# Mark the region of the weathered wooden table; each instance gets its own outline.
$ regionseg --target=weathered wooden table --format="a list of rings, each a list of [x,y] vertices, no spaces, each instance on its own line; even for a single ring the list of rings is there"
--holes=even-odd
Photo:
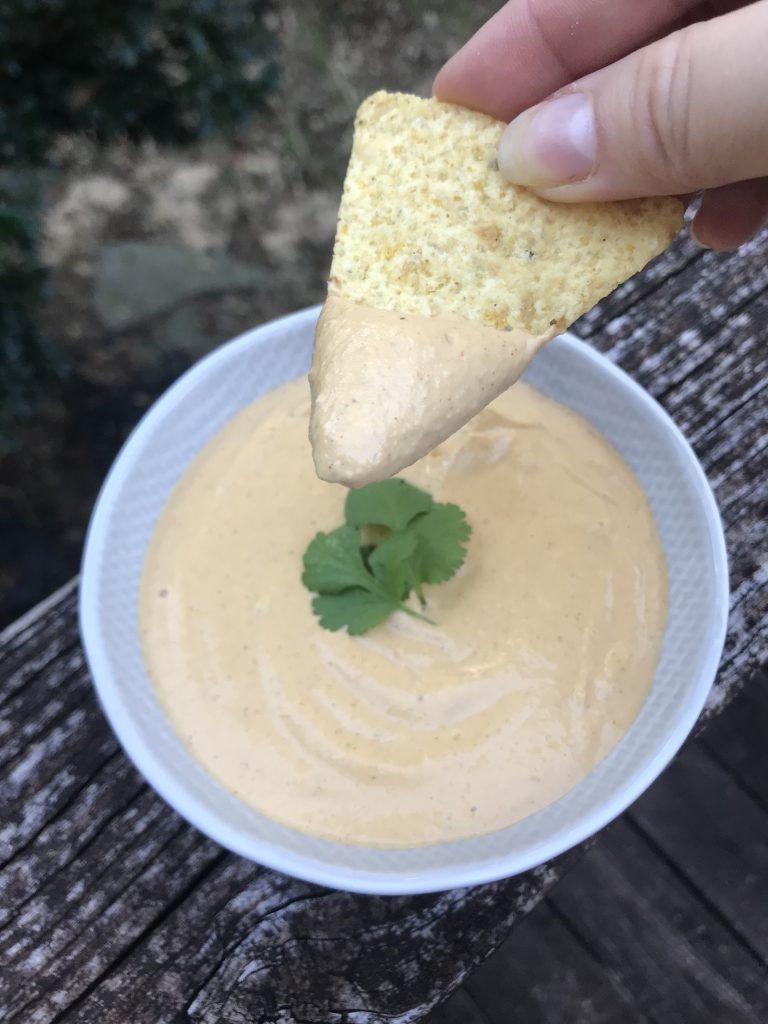
[[[116,745],[93,695],[77,634],[74,581],[5,633],[0,640],[0,1019],[6,1024],[95,1022],[129,1024],[192,1021],[208,1024],[376,1024],[418,1021],[467,977],[580,855],[577,850],[528,875],[472,889],[411,898],[372,898],[333,892],[276,874],[229,854],[182,821],[144,783]],[[765,514],[768,509],[768,232],[731,257],[700,251],[683,238],[642,275],[623,286],[579,323],[575,330],[626,368],[655,395],[685,429],[713,482],[726,529],[732,576],[731,618],[724,658],[706,715],[718,712],[767,660],[768,644]]]

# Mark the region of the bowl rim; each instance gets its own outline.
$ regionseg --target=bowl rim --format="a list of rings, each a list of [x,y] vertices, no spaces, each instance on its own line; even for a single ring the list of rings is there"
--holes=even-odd
[[[321,306],[312,306],[258,325],[220,346],[191,366],[155,400],[123,443],[101,487],[87,529],[82,558],[78,607],[81,639],[93,684],[103,711],[124,752],[149,784],[176,812],[204,834],[231,851],[267,867],[318,884],[354,892],[376,895],[412,895],[488,883],[538,867],[589,838],[618,816],[652,784],[682,746],[701,713],[717,673],[727,630],[729,595],[728,561],[722,522],[711,487],[695,453],[679,427],[661,405],[625,371],[570,331],[558,336],[558,342],[594,364],[643,404],[645,413],[659,422],[695,477],[711,547],[714,588],[718,596],[708,648],[690,696],[666,738],[645,765],[575,823],[564,827],[521,851],[511,851],[483,861],[461,865],[426,866],[418,871],[386,871],[333,864],[314,856],[290,850],[271,839],[245,834],[222,818],[211,814],[203,802],[175,779],[131,718],[124,716],[120,684],[111,667],[97,610],[100,585],[100,563],[107,533],[110,509],[132,467],[129,457],[153,431],[177,396],[205,375],[214,363],[250,350],[266,327],[273,333],[281,327],[309,327],[316,319]]]

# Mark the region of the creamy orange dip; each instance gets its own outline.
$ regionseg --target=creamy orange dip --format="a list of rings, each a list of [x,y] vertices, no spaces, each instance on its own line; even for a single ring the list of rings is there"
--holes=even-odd
[[[142,583],[140,615],[144,655],[160,701],[187,748],[224,786],[267,816],[307,832],[351,843],[398,847],[468,837],[504,827],[556,800],[584,777],[631,725],[652,683],[666,617],[667,571],[652,514],[640,485],[613,448],[581,418],[522,383],[505,393],[457,433],[402,474],[441,501],[454,501],[464,509],[473,530],[465,565],[452,581],[428,589],[428,612],[436,627],[399,613],[361,638],[320,629],[301,579],[303,550],[318,530],[331,530],[342,523],[345,488],[318,480],[307,441],[309,397],[305,379],[285,386],[236,415],[190,465],[164,509],[149,548]]]
[[[324,480],[359,486],[396,475],[444,441],[517,380],[541,347],[555,336],[563,325],[553,320],[548,331],[537,336],[520,329],[499,330],[456,314],[419,315],[361,305],[330,291],[317,323],[309,381],[312,398],[309,433],[317,475]]]

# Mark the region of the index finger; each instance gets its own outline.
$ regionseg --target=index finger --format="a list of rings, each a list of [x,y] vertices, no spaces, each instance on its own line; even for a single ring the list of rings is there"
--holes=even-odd
[[[692,10],[703,7],[700,0],[585,0],[509,0],[444,66],[435,79],[432,91],[436,98],[477,109],[501,120],[508,121],[563,86],[633,51],[673,25]]]

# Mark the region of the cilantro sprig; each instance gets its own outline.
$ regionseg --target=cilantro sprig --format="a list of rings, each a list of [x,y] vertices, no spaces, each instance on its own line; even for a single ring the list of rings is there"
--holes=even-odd
[[[311,604],[323,628],[335,631],[345,627],[351,635],[364,634],[399,609],[413,617],[434,624],[424,613],[426,601],[422,585],[443,582],[451,578],[463,563],[471,530],[463,512],[456,504],[436,503],[428,493],[400,479],[390,479],[349,491],[345,506],[345,524],[330,532],[316,534],[304,554],[302,582],[316,594]],[[412,593],[416,593],[422,612],[405,603]]]

